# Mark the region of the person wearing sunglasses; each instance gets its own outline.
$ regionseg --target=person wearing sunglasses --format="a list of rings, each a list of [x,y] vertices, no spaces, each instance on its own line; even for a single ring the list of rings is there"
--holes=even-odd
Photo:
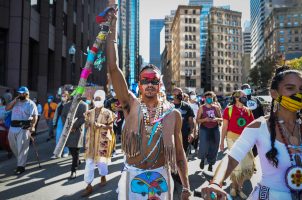
[[[227,107],[224,111],[223,116],[223,123],[221,139],[220,146],[220,150],[224,152],[224,140],[226,137],[227,145],[229,151],[236,141],[240,136],[245,127],[254,120],[253,114],[246,106],[247,98],[245,93],[241,90],[236,90],[232,95],[232,100],[231,105]],[[245,194],[243,193],[242,188],[243,184],[245,180],[249,180],[253,175],[254,163],[254,157],[251,150],[232,173],[230,177],[232,183],[230,191],[230,196],[237,196],[237,194],[243,199],[247,198]]]
[[[122,136],[122,149],[126,156],[124,168],[118,186],[118,199],[122,200],[127,199],[140,199],[145,200],[150,199],[173,200],[174,185],[171,176],[171,171],[179,173],[183,187],[181,195],[181,200],[187,200],[191,194],[188,176],[188,170],[186,158],[182,145],[181,122],[181,114],[175,109],[173,105],[160,97],[160,89],[163,83],[160,70],[155,66],[150,64],[142,68],[138,74],[138,86],[140,95],[139,99],[129,90],[123,73],[117,65],[116,60],[115,39],[116,41],[116,16],[114,12],[110,12],[109,16],[112,20],[110,27],[110,32],[107,37],[107,48],[106,50],[108,70],[112,80],[113,88],[124,112],[125,120]]]

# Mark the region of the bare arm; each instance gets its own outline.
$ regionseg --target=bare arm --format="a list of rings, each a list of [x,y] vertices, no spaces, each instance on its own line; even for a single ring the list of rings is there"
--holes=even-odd
[[[107,46],[106,50],[107,58],[107,63],[114,90],[118,99],[122,105],[124,107],[129,105],[129,100],[128,89],[127,84],[122,72],[116,63],[117,59],[116,58],[116,48],[115,44],[116,38],[116,16],[112,12],[108,14],[112,17],[112,19],[110,28],[110,32],[107,37]]]
[[[38,116],[35,115],[35,117],[34,115],[31,121],[31,125],[29,129],[31,132],[37,131],[35,129],[36,122],[37,124]]]
[[[214,119],[218,122],[222,122],[223,120],[220,107],[217,106],[215,109],[216,109],[217,117]]]
[[[182,119],[180,113],[177,112],[176,115],[176,124],[175,131],[174,135],[175,139],[176,157],[178,170],[179,176],[180,176],[183,187],[187,188],[191,187],[189,186],[188,173],[188,167],[186,158],[185,153],[183,149],[182,138],[181,128],[182,124]]]
[[[5,110],[7,111],[12,110],[14,106],[17,102],[17,96],[15,99],[8,104],[6,105]]]
[[[227,132],[228,125],[229,121],[225,119],[223,121],[222,131],[221,138],[222,143],[223,142],[226,136]]]

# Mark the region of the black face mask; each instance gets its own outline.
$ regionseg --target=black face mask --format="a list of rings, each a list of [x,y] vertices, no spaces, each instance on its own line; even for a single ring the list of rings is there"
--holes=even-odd
[[[183,99],[183,98],[182,94],[179,94],[175,97],[179,100],[182,101]]]
[[[19,99],[22,101],[26,99],[26,97],[24,96],[19,96]]]
[[[240,97],[239,100],[239,102],[245,105],[246,105],[247,101],[248,101],[247,97]]]

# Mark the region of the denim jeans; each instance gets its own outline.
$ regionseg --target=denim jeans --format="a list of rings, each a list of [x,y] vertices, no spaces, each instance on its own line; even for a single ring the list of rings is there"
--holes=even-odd
[[[215,164],[219,146],[220,140],[220,134],[219,127],[209,128],[202,126],[201,125],[199,132],[200,132],[199,137],[199,157],[202,161],[203,160],[207,159],[208,163],[212,165],[214,165]]]

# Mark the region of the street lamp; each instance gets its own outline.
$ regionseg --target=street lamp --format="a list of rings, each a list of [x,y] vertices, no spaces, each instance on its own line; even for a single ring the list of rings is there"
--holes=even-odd
[[[68,52],[70,58],[71,74],[71,80],[75,80],[73,78],[75,74],[74,60],[74,56],[76,52],[75,46],[76,45],[72,44],[69,49]]]

